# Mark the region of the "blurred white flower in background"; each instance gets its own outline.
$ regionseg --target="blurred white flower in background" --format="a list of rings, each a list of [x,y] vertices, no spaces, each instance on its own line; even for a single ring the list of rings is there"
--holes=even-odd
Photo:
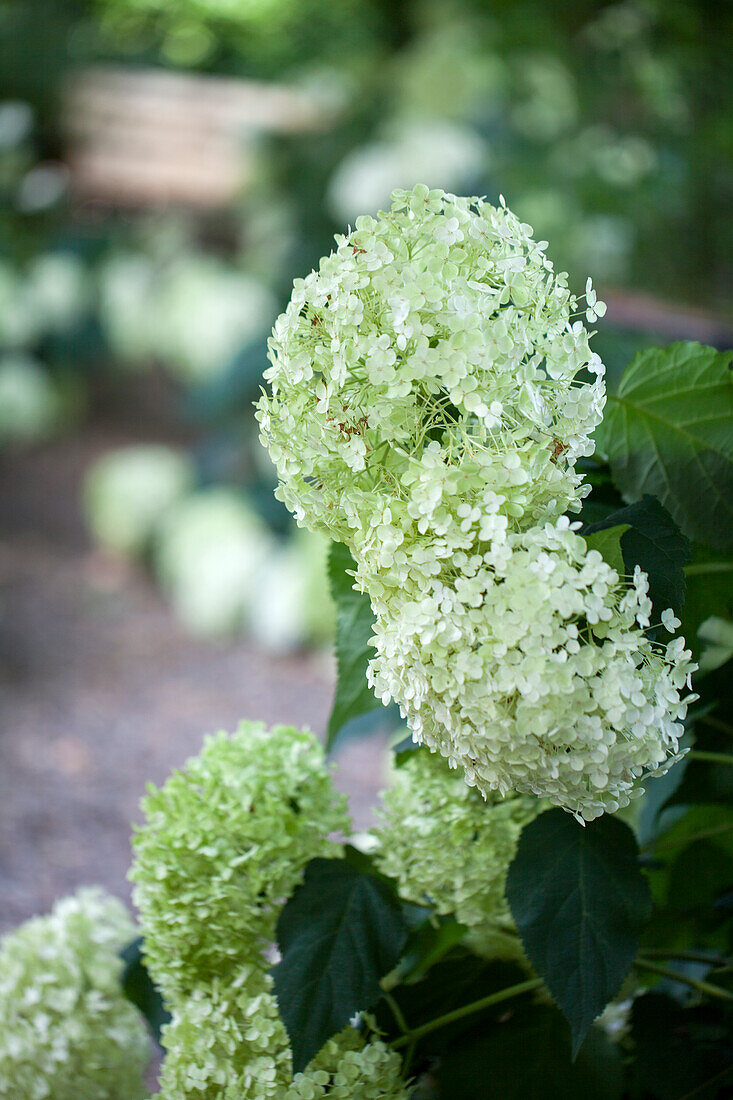
[[[193,633],[211,637],[231,632],[243,632],[247,611],[253,598],[258,571],[273,550],[273,540],[262,520],[238,493],[225,488],[213,488],[199,491],[185,500],[168,516],[161,529],[155,557],[156,570],[178,616]]]
[[[271,652],[287,652],[308,643],[326,643],[333,637],[334,611],[327,582],[327,557],[329,540],[319,534],[296,528],[288,541],[267,557],[258,571],[248,618],[249,629],[258,642]]]
[[[57,391],[41,364],[29,356],[18,352],[0,357],[0,443],[11,441],[30,441],[42,438],[57,422],[61,409],[61,403]]]
[[[155,531],[175,503],[192,489],[195,477],[192,460],[185,453],[160,444],[131,445],[108,453],[92,466],[87,475],[84,488],[84,505],[88,525],[95,540],[104,548],[123,555],[137,555],[149,548]]]
[[[389,206],[391,192],[397,188],[411,188],[418,179],[430,187],[459,192],[470,188],[475,176],[485,170],[489,157],[485,141],[470,127],[443,121],[425,120],[397,123],[382,140],[358,148],[343,160],[332,177],[328,188],[327,201],[334,216],[344,222],[353,223],[359,214],[372,213]]]
[[[209,256],[193,253],[183,254],[161,267],[152,257],[128,252],[110,259],[100,271],[100,314],[105,333],[114,352],[125,363],[139,365],[150,359],[158,359],[183,381],[189,383],[203,382],[220,372],[243,345],[263,335],[269,330],[277,310],[276,298],[264,283]]]

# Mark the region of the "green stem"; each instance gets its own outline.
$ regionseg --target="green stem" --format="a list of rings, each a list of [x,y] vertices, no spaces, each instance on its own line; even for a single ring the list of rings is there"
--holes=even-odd
[[[722,988],[707,982],[683,974],[670,968],[643,958],[637,958],[634,963],[635,967],[687,985],[699,992],[720,1000],[733,1001],[733,994]]]
[[[733,737],[733,726],[717,718],[707,715],[705,715],[696,720],[711,727],[727,734]]]
[[[704,762],[721,764],[733,766],[733,755],[729,754],[702,750],[693,750],[688,754],[689,760]]]
[[[536,978],[522,982],[463,1006],[430,1021],[408,1032],[391,1044],[393,1048],[398,1048],[415,1043],[425,1035],[431,1032],[465,1017],[524,993],[538,989],[544,984],[542,979]]]
[[[732,960],[715,954],[708,954],[702,951],[644,948],[644,958],[665,958],[704,963],[717,968],[721,967],[730,968]]]
[[[383,996],[389,1006],[400,1029],[403,1033],[408,1034],[410,1030],[407,1024],[403,1013],[396,999],[388,992],[383,992]]]
[[[702,840],[729,832],[733,829],[733,824],[727,823],[694,834],[669,838],[651,842],[643,848],[644,853],[650,852],[655,854],[664,850],[673,849],[679,845],[691,845],[694,841]]]

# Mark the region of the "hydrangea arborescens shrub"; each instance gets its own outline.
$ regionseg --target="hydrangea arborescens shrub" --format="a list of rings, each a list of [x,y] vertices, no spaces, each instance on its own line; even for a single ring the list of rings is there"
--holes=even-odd
[[[605,400],[602,363],[593,352],[563,275],[557,275],[527,227],[505,208],[420,187],[394,193],[391,212],[363,219],[311,276],[296,282],[290,305],[274,327],[267,377],[272,387],[259,403],[262,437],[278,467],[281,497],[301,522],[348,544],[357,563],[356,582],[370,597],[376,616],[376,649],[369,676],[379,697],[398,702],[415,739],[440,752],[483,792],[515,790],[544,797],[586,820],[628,804],[646,774],[657,774],[675,760],[686,704],[680,695],[693,667],[681,638],[665,646],[648,641],[649,609],[644,577],[622,578],[578,537],[563,513],[577,511],[588,490],[574,464],[593,450],[590,434],[600,420]],[[604,308],[586,286],[587,319],[593,322]]]
[[[280,473],[279,495],[304,526],[327,531],[372,568],[401,567],[409,575],[416,553],[449,563],[454,551],[468,547],[464,520],[473,508],[494,510],[526,526],[577,507],[584,490],[574,462],[593,451],[589,435],[601,419],[604,397],[601,360],[592,352],[564,274],[555,274],[541,243],[508,209],[418,186],[411,192],[395,191],[389,213],[358,218],[354,232],[336,238],[337,248],[306,279],[296,280],[290,304],[277,322],[268,348],[272,364],[265,374],[271,388],[258,405],[262,436]],[[580,380],[584,370],[598,375],[593,383]]]
[[[344,799],[336,792],[319,743],[311,733],[288,726],[265,727],[263,723],[244,722],[232,737],[222,733],[207,740],[201,753],[142,801],[147,818],[134,840],[135,859],[131,870],[150,972],[163,991],[173,1018],[161,1033],[166,1055],[160,1082],[162,1100],[314,1100],[321,1097],[406,1098],[401,1076],[401,1058],[380,1043],[368,1043],[353,1030],[331,1041],[304,1072],[293,1077],[289,1042],[272,990],[269,971],[278,913],[301,879],[304,865],[317,856],[337,856],[341,848],[329,835],[351,830]]]
[[[416,904],[430,906],[440,915],[452,915],[469,929],[467,941],[478,954],[510,959],[522,955],[505,895],[506,874],[523,827],[545,807],[535,798],[511,794],[504,799],[491,792],[485,800],[475,788],[468,787],[462,777],[438,754],[422,749],[411,753],[393,772],[373,834],[377,844],[372,854],[379,869],[398,883],[400,896]]]
[[[143,1076],[152,1052],[146,1026],[139,1012],[125,999],[119,982],[122,963],[119,951],[135,934],[134,922],[121,902],[94,888],[85,888],[57,903],[50,914],[29,920],[3,939],[0,949],[0,1097],[4,1100],[136,1100],[145,1094]]]

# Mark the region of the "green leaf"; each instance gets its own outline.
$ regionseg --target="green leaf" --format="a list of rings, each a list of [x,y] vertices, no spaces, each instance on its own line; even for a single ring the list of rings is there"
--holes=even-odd
[[[623,525],[625,529],[619,532],[619,543],[624,567],[621,571],[631,575],[637,565],[648,575],[650,597],[658,615],[669,606],[679,611],[685,600],[685,579],[684,566],[690,557],[689,542],[657,499],[646,494],[641,501],[613,512],[601,521],[587,526],[581,532],[590,544],[589,540],[616,531]]]
[[[411,932],[403,954],[391,976],[390,987],[399,983],[412,984],[423,979],[431,968],[441,960],[446,954],[460,943],[468,929],[452,917],[439,917],[432,920],[427,919]]]
[[[622,576],[626,573],[627,569],[624,560],[621,547],[621,538],[629,528],[627,523],[612,525],[595,524],[589,533],[582,532],[589,550],[594,549],[598,551],[606,562]]]
[[[283,958],[273,971],[276,997],[291,1043],[294,1072],[302,1071],[326,1041],[348,1024],[356,1012],[368,1009],[380,996],[380,979],[396,966],[409,932],[399,900],[382,879],[358,869],[345,860],[316,858],[307,864],[304,880],[282,910],[277,925],[277,941]]]
[[[637,951],[639,934],[650,914],[651,900],[648,885],[639,867],[637,844],[629,827],[607,814],[583,826],[559,808],[541,814],[523,830],[507,879],[507,898],[526,953],[570,1023],[575,1053],[595,1018],[621,986]]]
[[[634,502],[647,493],[657,496],[687,536],[705,544],[717,547],[733,547],[733,377],[730,366],[733,354],[687,341],[664,348],[649,348],[639,352],[625,372],[616,394],[609,395],[605,418],[597,436],[600,451],[607,455],[614,480],[625,500]]]
[[[721,553],[715,554],[701,547],[694,547],[691,563],[685,567],[686,585],[686,599],[684,608],[680,615],[682,622],[681,630],[696,659],[701,647],[698,633],[701,625],[711,617],[733,619],[733,557]]]
[[[699,804],[711,805],[715,804],[733,807],[733,765],[694,759],[694,755],[688,762],[680,783],[666,802],[666,806],[689,806]],[[695,727],[695,740],[693,749],[730,755],[733,746],[729,735],[720,731],[708,728],[702,719]]]
[[[733,1060],[730,1043],[730,1011],[718,1004],[707,1003],[700,1006],[682,1007],[666,995],[654,992],[634,1000],[632,1011],[632,1034],[636,1055],[632,1064],[633,1082],[632,1097],[648,1100],[712,1100],[731,1095],[730,1089],[733,1084]]]
[[[336,692],[328,724],[326,745],[329,750],[343,726],[353,719],[381,706],[368,685],[366,678],[367,665],[372,654],[370,642],[373,631],[374,617],[368,596],[354,590],[352,573],[357,567],[346,545],[332,542],[330,547],[328,569],[331,592],[336,608],[336,641],[337,679]]]
[[[441,1059],[437,1075],[440,1086],[440,1096],[454,1100],[590,1100],[619,1100],[623,1092],[623,1068],[620,1050],[598,1029],[592,1029],[574,1061],[566,1026],[560,1014],[552,1006],[524,1004],[510,1008],[503,1004],[504,1011],[498,1020],[474,1029],[453,1042]]]
[[[122,949],[123,970],[121,976],[121,984],[126,998],[137,1007],[147,1022],[156,1041],[160,1043],[162,1026],[170,1021],[171,1017],[165,1006],[160,993],[150,977],[143,958],[143,937],[137,937]]]

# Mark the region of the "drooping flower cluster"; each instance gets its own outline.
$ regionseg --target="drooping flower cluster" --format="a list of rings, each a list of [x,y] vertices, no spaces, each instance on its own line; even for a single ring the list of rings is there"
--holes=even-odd
[[[282,725],[269,730],[261,723],[243,723],[234,735],[219,734],[207,740],[201,753],[142,802],[148,820],[134,840],[135,859],[131,873],[141,917],[147,962],[173,1016],[161,1035],[166,1055],[160,1082],[160,1100],[315,1100],[320,1097],[406,1100],[399,1056],[380,1043],[368,1043],[352,1029],[328,1043],[304,1072],[293,1077],[291,1051],[268,975],[278,913],[301,879],[306,862],[317,856],[338,856],[339,846],[328,835],[351,830],[343,798],[335,791],[318,742],[311,733]]]
[[[383,808],[373,834],[378,844],[372,853],[378,868],[398,882],[400,896],[419,905],[429,905],[439,914],[452,915],[469,929],[467,942],[476,952],[515,958],[521,951],[505,896],[506,873],[515,853],[521,829],[544,808],[538,799],[514,794],[502,799],[493,792],[484,799],[476,789],[467,786],[461,774],[453,770],[440,755],[419,748],[395,769],[390,786],[383,796]]]
[[[124,997],[119,981],[122,964],[118,951],[135,935],[134,924],[121,902],[96,889],[88,888],[58,902],[50,914],[27,921],[2,941],[0,952],[0,1094],[1,1100],[115,1100],[119,1097],[134,1100],[144,1095],[143,1076],[152,1051],[142,1016]]]
[[[507,209],[417,186],[412,192],[395,191],[391,213],[357,219],[355,232],[337,239],[337,250],[304,280],[297,280],[287,311],[277,320],[269,348],[272,365],[264,374],[272,386],[257,408],[263,438],[279,471],[281,497],[301,522],[348,543],[356,556],[381,569],[393,543],[413,550],[436,535],[445,540],[445,557],[462,543],[457,507],[481,505],[488,485],[497,496],[501,514],[528,524],[555,516],[576,505],[582,492],[574,460],[593,451],[588,435],[600,420],[604,399],[602,379],[583,384],[578,377],[585,368],[601,374],[600,359],[590,351],[585,327],[571,318],[576,305],[563,275],[557,275],[530,230]]]
[[[290,305],[276,324],[270,345],[269,392],[258,403],[262,437],[279,470],[281,497],[301,522],[348,544],[357,563],[355,584],[370,596],[377,619],[370,682],[384,701],[397,701],[415,739],[438,751],[484,794],[497,790],[539,795],[587,820],[628,804],[644,776],[662,771],[675,760],[686,704],[681,695],[693,667],[681,638],[664,647],[646,638],[650,610],[645,577],[621,578],[575,533],[563,513],[577,511],[588,490],[574,464],[593,450],[589,435],[600,420],[605,399],[602,363],[589,348],[587,330],[572,314],[578,304],[524,225],[507,209],[418,187],[394,194],[391,212],[363,219],[311,276],[296,282]],[[585,316],[593,323],[605,311],[588,281]]]
[[[643,776],[665,770],[676,758],[687,703],[680,698],[692,668],[681,637],[664,647],[651,642],[644,633],[651,611],[646,575],[637,569],[630,587],[561,517],[558,521],[495,539],[486,555],[456,556],[453,582],[436,580],[419,595],[390,588],[376,597],[375,656],[369,667],[370,682],[383,700],[397,699],[415,737],[463,768],[467,781],[484,793],[514,790],[543,797],[587,820],[628,804]]]

